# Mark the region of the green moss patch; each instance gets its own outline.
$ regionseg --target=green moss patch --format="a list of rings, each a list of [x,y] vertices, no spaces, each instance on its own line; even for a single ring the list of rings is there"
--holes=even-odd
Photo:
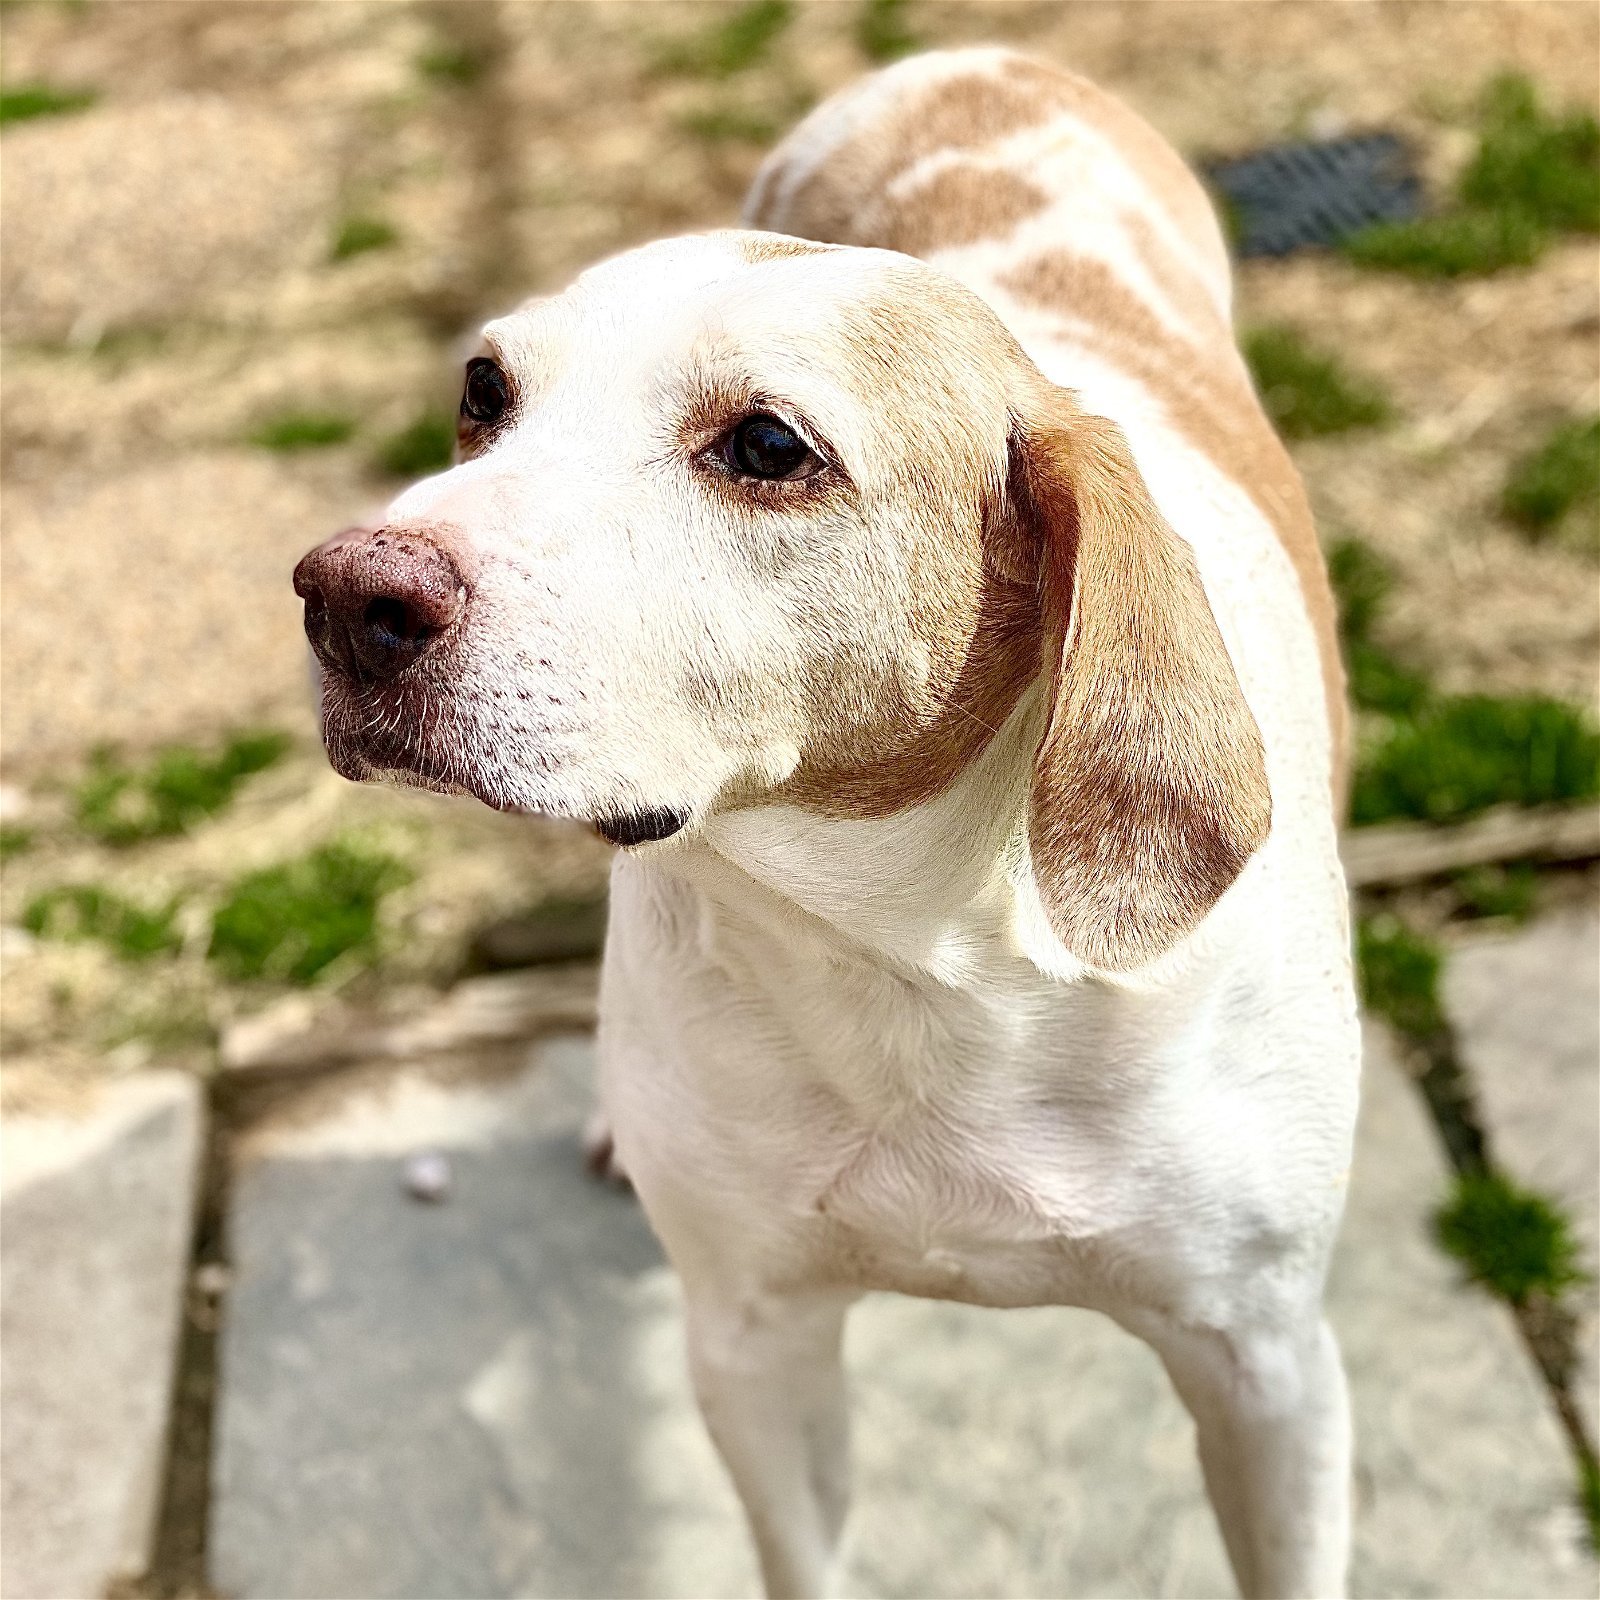
[[[1516,922],[1526,921],[1535,908],[1538,894],[1539,876],[1537,869],[1528,861],[1500,864],[1488,864],[1464,870],[1454,875],[1451,884],[1460,912],[1471,918],[1506,918]]]
[[[1485,275],[1511,267],[1532,265],[1543,251],[1547,238],[1537,222],[1521,213],[1513,212],[1458,212],[1401,222],[1375,224],[1355,235],[1340,247],[1344,254],[1359,265],[1402,272],[1421,277],[1453,277]]]
[[[1394,581],[1385,563],[1361,540],[1345,539],[1330,547],[1327,563],[1340,610],[1341,639],[1353,701],[1363,713],[1350,815],[1355,825],[1407,819],[1439,824],[1458,822],[1500,803],[1530,806],[1590,799],[1600,795],[1600,732],[1586,708],[1544,696],[1445,695],[1376,640],[1375,631]]]
[[[1347,372],[1336,358],[1311,348],[1293,329],[1268,325],[1245,334],[1243,349],[1265,406],[1280,430],[1290,438],[1308,438],[1381,425],[1393,417],[1393,410],[1383,393],[1370,381]]]
[[[664,72],[706,77],[728,78],[763,61],[780,34],[788,27],[794,13],[793,0],[749,0],[725,10],[720,20],[694,34],[662,46],[657,53],[657,68]]]
[[[1588,112],[1546,113],[1530,80],[1517,75],[1505,75],[1493,81],[1480,102],[1478,148],[1460,179],[1450,205],[1440,213],[1408,222],[1378,224],[1354,234],[1340,249],[1358,264],[1435,277],[1452,277],[1488,273],[1537,261],[1553,234],[1565,231],[1600,232],[1600,125]]]
[[[451,86],[464,87],[474,84],[482,77],[488,63],[481,52],[465,45],[441,44],[422,53],[416,63],[419,73],[428,79]]]
[[[1412,929],[1390,912],[1362,918],[1357,925],[1356,954],[1361,997],[1368,1010],[1384,1017],[1396,1030],[1417,1041],[1440,1035],[1447,1027],[1439,995],[1439,979],[1444,956],[1436,941]]]
[[[33,830],[19,825],[0,825],[0,862],[24,853],[31,848],[34,838]]]
[[[897,59],[920,48],[922,43],[906,23],[907,0],[863,0],[857,16],[855,29],[857,42],[863,54],[871,61],[883,63]]]
[[[94,104],[98,98],[97,92],[86,89],[66,89],[39,82],[9,86],[0,92],[0,124],[68,114],[83,110]]]
[[[454,415],[431,409],[420,414],[411,424],[386,438],[379,447],[375,460],[379,470],[393,477],[418,477],[443,470],[452,464],[456,437],[456,424]]]
[[[1390,569],[1364,541],[1348,537],[1333,544],[1328,551],[1328,570],[1339,608],[1341,640],[1351,698],[1359,709],[1403,717],[1417,711],[1431,691],[1425,677],[1407,666],[1374,638],[1375,627],[1394,582]]]
[[[227,975],[235,979],[266,979],[299,984],[308,984],[340,957],[355,954],[370,956],[376,954],[378,909],[384,895],[408,881],[410,873],[392,857],[336,842],[295,861],[250,873],[237,882],[214,916],[208,956]]]
[[[99,885],[82,884],[57,887],[32,898],[23,912],[22,925],[37,936],[52,939],[101,941],[127,960],[140,960],[176,950],[182,941],[175,922],[180,902],[173,900],[160,907],[143,907]]]
[[[1600,122],[1589,112],[1546,113],[1540,106],[1536,87],[1524,76],[1508,73],[1492,81],[1482,100],[1480,146],[1461,178],[1457,192],[1463,205],[1523,213],[1549,229],[1600,232]]]
[[[1556,1296],[1587,1278],[1579,1267],[1579,1252],[1569,1221],[1553,1202],[1493,1172],[1459,1174],[1452,1195],[1436,1214],[1435,1225],[1440,1245],[1463,1265],[1471,1279],[1516,1306],[1524,1306],[1534,1295]]]
[[[126,766],[104,751],[97,756],[90,776],[79,786],[75,799],[76,821],[86,832],[105,843],[122,847],[154,838],[178,834],[229,805],[243,780],[277,762],[290,746],[286,736],[269,730],[236,735],[211,754],[186,746],[172,746],[158,753],[145,768]]]
[[[262,448],[277,452],[289,452],[333,446],[347,441],[355,431],[355,420],[342,414],[326,412],[293,412],[284,414],[265,423],[250,435],[250,442]]]
[[[1390,723],[1362,738],[1351,804],[1352,821],[1358,825],[1403,818],[1439,824],[1457,822],[1500,803],[1530,806],[1594,798],[1600,791],[1600,732],[1585,709],[1544,696],[1501,697],[1472,695],[1440,697],[1426,701],[1410,719]]]
[[[1557,427],[1542,444],[1514,465],[1501,499],[1505,515],[1536,537],[1546,536],[1574,517],[1582,515],[1590,542],[1600,549],[1600,414],[1570,420]]]
[[[399,234],[395,226],[383,218],[368,214],[357,214],[344,218],[336,229],[330,252],[333,261],[343,261],[362,254],[392,246],[399,240]]]
[[[735,105],[719,104],[692,109],[679,117],[679,125],[687,132],[710,143],[733,143],[766,144],[778,133],[780,124],[777,119],[767,113],[754,111]]]

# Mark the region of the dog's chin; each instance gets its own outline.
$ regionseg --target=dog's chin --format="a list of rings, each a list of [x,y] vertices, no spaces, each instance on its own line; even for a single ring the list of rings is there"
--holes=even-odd
[[[431,738],[419,737],[418,730],[427,724],[421,718],[365,716],[352,695],[335,685],[324,683],[323,736],[331,766],[342,776],[354,782],[386,782],[431,793],[472,798],[502,813],[555,817],[587,823],[607,842],[623,849],[666,841],[686,828],[690,817],[686,808],[582,803],[560,793],[528,793],[508,775],[487,772],[471,753],[468,741],[434,727]]]
[[[473,757],[458,730],[439,715],[438,708],[401,685],[378,696],[326,674],[323,682],[322,735],[331,766],[342,776],[355,782],[387,782],[432,793],[472,797],[497,810],[534,809],[519,805]]]

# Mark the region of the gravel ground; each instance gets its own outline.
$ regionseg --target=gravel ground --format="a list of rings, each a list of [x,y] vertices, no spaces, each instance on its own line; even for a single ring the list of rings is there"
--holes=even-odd
[[[856,4],[802,4],[763,60],[726,78],[665,64],[730,14],[728,6],[370,3],[366,0],[91,0],[86,5],[7,5],[0,16],[6,80],[94,90],[89,110],[8,125],[4,135],[0,463],[5,479],[0,577],[0,714],[7,820],[35,828],[40,842],[8,863],[0,911],[12,923],[31,894],[66,877],[153,892],[178,879],[216,886],[239,861],[268,861],[352,827],[389,831],[418,876],[389,912],[388,980],[438,981],[453,971],[472,923],[546,891],[595,887],[605,856],[581,837],[403,796],[352,791],[319,769],[290,564],[310,544],[394,491],[373,462],[378,443],[428,405],[452,405],[460,337],[476,318],[528,293],[556,288],[594,258],[656,235],[729,222],[765,145],[808,104],[867,69]],[[1402,581],[1386,629],[1452,687],[1535,688],[1593,701],[1600,627],[1593,558],[1553,544],[1533,549],[1494,514],[1507,466],[1560,415],[1596,406],[1600,292],[1591,244],[1568,243],[1530,270],[1445,285],[1377,276],[1325,257],[1249,266],[1239,277],[1240,322],[1285,321],[1384,383],[1400,414],[1394,427],[1296,448],[1328,536],[1358,532],[1393,563]],[[1595,103],[1600,11],[1576,4],[913,4],[902,19],[923,44],[1001,39],[1086,71],[1123,95],[1192,156],[1236,151],[1285,134],[1387,124],[1415,139],[1430,175],[1444,182],[1469,153],[1472,96],[1499,69],[1527,71],[1552,102]],[[216,1020],[256,1000],[219,990],[196,955],[187,976],[130,969],[92,946],[31,946],[11,932],[7,947],[8,1096],[99,1067],[111,1040],[149,1053],[149,1010]],[[296,757],[247,791],[248,803],[183,840],[119,854],[88,845],[60,820],[89,750],[109,741],[133,752],[264,724],[294,736]],[[251,446],[252,432],[286,411],[343,412],[354,425],[347,443],[285,455]],[[380,218],[396,235],[390,246],[334,260],[333,241],[350,217]]]

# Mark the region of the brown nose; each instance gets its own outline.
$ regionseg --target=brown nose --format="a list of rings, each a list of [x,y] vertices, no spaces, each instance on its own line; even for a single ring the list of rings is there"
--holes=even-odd
[[[464,611],[470,590],[459,548],[438,529],[350,528],[306,555],[294,570],[294,589],[305,600],[305,633],[326,668],[365,682],[389,678],[402,671],[445,638]]]

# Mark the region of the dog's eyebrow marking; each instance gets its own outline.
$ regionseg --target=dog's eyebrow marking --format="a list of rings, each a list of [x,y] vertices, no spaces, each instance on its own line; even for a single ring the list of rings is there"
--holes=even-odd
[[[734,235],[735,249],[747,264],[756,265],[769,261],[825,253],[831,246],[815,242],[782,235],[749,233]]]

